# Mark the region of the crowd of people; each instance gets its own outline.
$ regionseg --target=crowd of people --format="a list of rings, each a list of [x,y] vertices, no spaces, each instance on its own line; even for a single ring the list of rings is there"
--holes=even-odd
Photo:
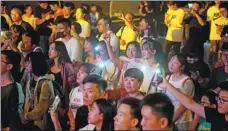
[[[179,1],[161,2],[160,9],[164,17],[164,23],[167,28],[164,44],[159,42],[158,26],[161,22],[155,8],[155,2],[141,1],[138,10],[141,20],[135,21],[135,14],[129,13],[124,14],[120,12],[114,13],[114,17],[122,20],[124,24],[117,32],[112,31],[112,17],[104,14],[98,5],[81,4],[78,8],[74,7],[78,2],[40,1],[35,9],[32,5],[18,5],[11,8],[7,14],[7,2],[1,2],[1,130],[8,130],[136,130],[201,130],[228,131],[228,3],[217,0],[213,2],[200,2],[196,1],[188,2]],[[210,48],[204,49],[204,43],[210,43]],[[164,6],[168,9],[164,11]]]

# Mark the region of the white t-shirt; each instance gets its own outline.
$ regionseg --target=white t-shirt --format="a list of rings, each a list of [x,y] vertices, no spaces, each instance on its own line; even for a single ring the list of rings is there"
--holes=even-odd
[[[65,45],[67,49],[68,54],[72,62],[74,60],[77,61],[82,61],[82,53],[83,49],[81,45],[77,39],[73,37],[71,37],[71,39],[66,43],[65,44]]]
[[[81,29],[82,32],[78,35],[84,38],[86,38],[90,36],[91,31],[91,27],[90,23],[84,20],[77,20],[77,21],[81,26],[82,31]]]
[[[171,83],[174,87],[178,89],[183,93],[188,96],[188,97],[193,98],[195,91],[195,87],[191,79],[190,80],[188,76],[183,77],[182,79],[177,81],[173,81],[173,75],[171,75],[171,77],[169,79],[169,83]],[[186,123],[192,121],[192,112],[190,110],[186,109],[186,110],[175,123],[177,124],[178,123]],[[174,106],[175,111],[176,111],[180,104],[180,103],[175,97],[175,96],[168,91],[166,89],[165,93],[171,100]],[[167,80],[168,78],[170,76],[167,76]],[[184,82],[186,83],[183,83]]]
[[[170,11],[172,12],[168,14],[171,15],[168,17],[171,17],[170,27],[169,25],[168,30],[166,36],[166,40],[177,42],[182,42],[183,38],[183,26],[182,24],[185,14],[183,9],[178,9],[174,11]]]
[[[77,105],[81,105],[82,107],[83,103],[83,96],[82,92],[79,92],[79,87],[76,87],[72,89],[69,96],[69,106],[72,112],[73,112],[74,118],[75,118],[77,110],[77,108],[81,107]]]
[[[120,47],[119,42],[119,38],[111,31],[106,32],[109,34],[109,32],[111,37],[110,40],[112,48],[115,53],[116,56],[119,56]],[[105,40],[104,39],[104,34],[102,34],[99,39],[99,41]]]

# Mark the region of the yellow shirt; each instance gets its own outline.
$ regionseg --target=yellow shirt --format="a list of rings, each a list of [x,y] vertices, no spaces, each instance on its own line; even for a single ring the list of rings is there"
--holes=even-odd
[[[168,21],[172,19],[172,15],[174,14],[175,10],[169,9],[168,10],[165,15],[165,20],[169,20]]]
[[[215,7],[217,6],[213,6],[209,8],[207,12],[207,17],[208,21],[210,21],[219,17],[220,16],[219,12],[219,8]]]
[[[22,20],[29,23],[35,30],[36,28],[35,18],[34,15],[32,15],[29,17],[24,14],[23,16],[22,14]]]
[[[217,33],[217,26],[215,25],[227,25],[228,23],[228,18],[224,17],[219,17],[219,18],[211,22],[211,29],[210,36],[210,40],[221,40],[220,34]]]
[[[120,50],[126,50],[127,45],[128,43],[136,40],[138,34],[136,30],[135,32],[133,29],[126,26],[125,27],[121,27],[117,33],[115,34],[119,37],[122,37],[119,39],[124,40],[125,44],[126,45],[121,45],[120,43]],[[122,32],[122,36],[121,34]]]
[[[210,36],[210,40],[221,40],[221,38],[219,34],[217,34],[217,28],[216,24],[221,25],[225,24],[226,22],[226,20],[220,16],[219,10],[220,9],[215,6],[213,6],[209,8],[207,12],[207,18],[210,22],[211,21]]]
[[[172,11],[171,9],[168,13],[171,15],[168,17],[171,17],[171,21],[169,26],[168,29],[166,36],[166,40],[177,42],[182,42],[183,38],[183,27],[182,22],[184,18],[185,14],[183,9],[176,9],[178,10],[173,11],[175,10]]]

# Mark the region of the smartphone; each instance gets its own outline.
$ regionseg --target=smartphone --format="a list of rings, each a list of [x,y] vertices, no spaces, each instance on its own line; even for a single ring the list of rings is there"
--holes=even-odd
[[[188,8],[191,9],[193,4],[192,3],[188,3]]]

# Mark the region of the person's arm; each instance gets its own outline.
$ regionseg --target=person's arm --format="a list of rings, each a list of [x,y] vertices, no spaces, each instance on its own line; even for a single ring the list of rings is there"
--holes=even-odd
[[[67,77],[67,81],[71,89],[76,86],[76,76],[74,72],[73,65],[70,63],[65,63],[65,65],[64,65],[66,69]]]
[[[108,39],[107,37],[105,44],[106,43],[107,48],[108,52],[110,58],[116,66],[120,69],[122,69],[122,63],[121,65],[122,62],[115,54],[113,50],[110,41],[111,43],[110,39],[110,35]]]
[[[69,109],[67,115],[68,115],[70,127],[70,130],[75,130],[75,119],[73,113],[69,107]]]
[[[196,17],[198,21],[201,26],[205,26],[206,24],[206,22],[201,18],[199,14],[196,14]]]
[[[139,11],[139,15],[141,16],[145,16],[147,15],[142,12],[143,7],[142,3],[140,3],[138,11]]]
[[[119,18],[123,20],[126,26],[127,26],[133,29],[135,28],[133,24],[134,23],[131,23],[127,20],[125,18],[123,14],[121,13],[120,17]]]
[[[58,116],[58,113],[54,112],[52,115],[50,114],[54,127],[56,131],[58,131],[62,130],[61,124],[60,124]]]
[[[38,13],[40,12],[36,12],[36,9],[34,15],[35,13],[34,17],[35,15],[35,21],[36,25],[40,25],[44,23],[46,21],[52,18],[50,16],[51,11],[47,13],[40,17],[39,18],[39,14]]]
[[[50,94],[51,91],[50,86],[48,82],[44,81],[45,83],[42,84],[41,91],[40,95],[39,102],[34,108],[32,111],[25,114],[25,119],[28,120],[40,120],[42,116],[48,109],[49,104]]]
[[[199,115],[195,114],[194,117],[194,118],[190,125],[188,130],[190,130],[195,131],[199,122],[200,118]]]
[[[174,122],[178,120],[183,114],[186,110],[186,108],[181,104],[180,104],[176,111],[175,111],[173,119]]]
[[[196,102],[194,100],[183,93],[181,92],[177,89],[171,84],[169,83],[165,77],[166,76],[162,76],[163,80],[164,84],[165,82],[166,88],[167,90],[173,94],[173,96],[175,96],[178,101],[188,109],[196,113],[200,116],[204,118],[205,118],[205,114],[204,107]]]
[[[168,27],[169,27],[171,20],[168,18],[170,18],[170,14],[171,10],[169,8],[167,12],[166,11],[164,18],[165,16],[164,21],[165,25]]]

